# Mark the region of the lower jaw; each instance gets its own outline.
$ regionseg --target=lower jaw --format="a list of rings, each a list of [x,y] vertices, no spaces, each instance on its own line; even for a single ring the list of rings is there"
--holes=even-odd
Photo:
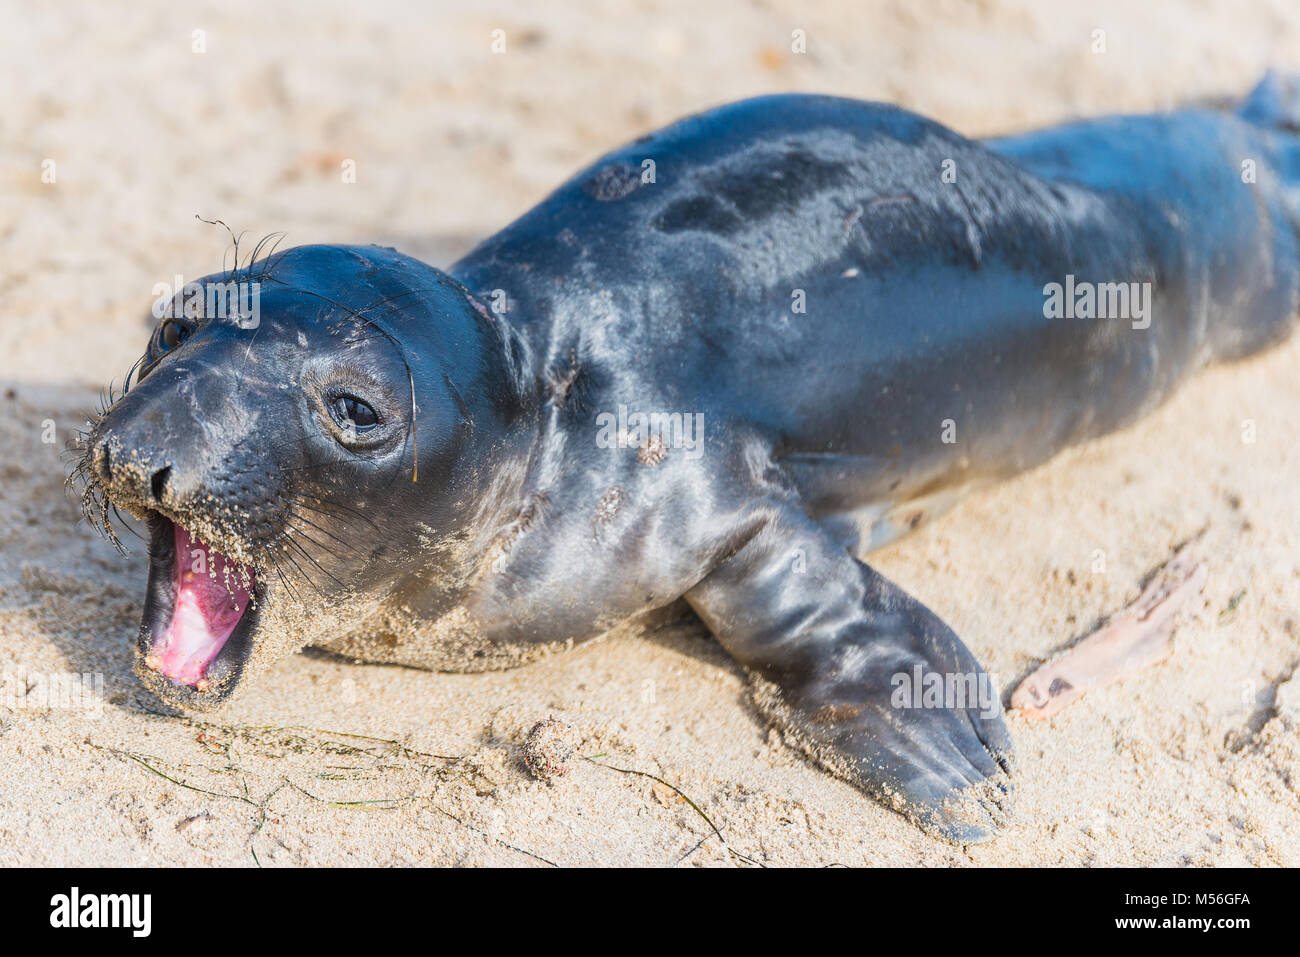
[[[162,703],[182,711],[198,713],[214,711],[229,702],[238,685],[237,681],[221,684],[214,684],[202,692],[187,685],[178,684],[158,672],[147,667],[143,656],[137,656],[133,670],[142,685]]]

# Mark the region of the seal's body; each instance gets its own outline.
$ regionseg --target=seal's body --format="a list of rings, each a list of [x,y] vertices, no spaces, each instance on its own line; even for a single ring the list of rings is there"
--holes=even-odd
[[[507,292],[514,326],[560,379],[574,354],[579,374],[609,384],[594,408],[624,403],[646,409],[703,411],[713,441],[754,439],[781,465],[806,509],[822,520],[866,516],[845,538],[861,551],[895,533],[872,516],[951,486],[1015,474],[1067,446],[1127,424],[1164,398],[1181,378],[1213,357],[1245,354],[1284,335],[1296,315],[1300,262],[1284,184],[1273,178],[1291,156],[1249,124],[1215,113],[1109,119],[982,145],[901,110],[831,98],[782,96],[747,101],[690,119],[609,155],[450,270],[473,290]],[[1044,285],[1148,283],[1150,329],[1140,317],[1048,319]],[[1274,173],[1267,182],[1241,183],[1241,163],[1251,157]],[[641,184],[643,158],[656,158],[655,185]]]
[[[1238,115],[1204,111],[1101,120],[980,144],[896,108],[825,97],[783,96],[747,101],[684,120],[605,157],[444,273],[378,247],[304,247],[277,254],[222,278],[261,283],[261,325],[171,314],[160,325],[138,384],[95,424],[85,461],[93,486],[151,522],[153,565],[137,670],[164,697],[190,708],[219,704],[254,664],[310,643],[374,660],[471,669],[515,663],[684,598],[737,660],[755,675],[758,701],[814,758],[954,841],[982,840],[1006,811],[1010,746],[996,698],[971,654],[936,616],[859,559],[976,486],[1040,463],[1062,448],[1131,423],[1208,360],[1244,356],[1284,337],[1300,312],[1299,161],[1283,83],[1270,77]],[[235,571],[236,586],[216,590],[185,571],[186,552]],[[937,674],[941,696],[899,696],[899,686]]]

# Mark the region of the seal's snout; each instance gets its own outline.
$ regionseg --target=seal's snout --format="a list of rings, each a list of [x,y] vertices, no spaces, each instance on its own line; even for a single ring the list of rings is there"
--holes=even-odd
[[[127,448],[116,433],[110,431],[96,439],[90,450],[90,462],[96,479],[116,504],[132,510],[156,508],[162,504],[172,472],[172,465],[160,456],[134,447]]]
[[[253,547],[271,536],[282,511],[275,496],[284,479],[274,445],[260,427],[283,429],[293,426],[291,418],[282,414],[255,419],[249,412],[259,399],[253,391],[230,396],[223,363],[214,369],[195,363],[156,369],[104,412],[89,439],[86,465],[93,480],[112,505],[143,520],[154,511],[187,528],[222,551],[248,562]]]
[[[105,411],[87,443],[85,469],[108,503],[148,523],[150,564],[143,620],[136,646],[136,673],[164,700],[199,711],[220,704],[236,686],[248,658],[265,594],[253,563],[273,524],[267,501],[274,496],[273,464],[241,445],[237,434],[224,444],[211,441],[220,430],[204,428],[195,413],[214,404],[191,399],[205,394],[203,385],[175,373],[151,376]]]

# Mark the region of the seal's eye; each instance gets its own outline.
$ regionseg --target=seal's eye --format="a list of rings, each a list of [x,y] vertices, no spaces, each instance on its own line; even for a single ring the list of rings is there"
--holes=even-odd
[[[168,319],[163,322],[160,328],[158,338],[158,349],[163,352],[170,351],[183,343],[189,334],[190,330],[185,324],[174,319]]]
[[[377,414],[369,405],[354,396],[344,394],[335,397],[330,404],[331,413],[339,426],[347,431],[364,432],[371,430],[378,424]]]

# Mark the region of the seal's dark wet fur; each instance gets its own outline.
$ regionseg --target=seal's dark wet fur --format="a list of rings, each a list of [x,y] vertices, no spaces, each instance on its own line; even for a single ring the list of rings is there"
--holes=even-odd
[[[285,251],[247,269],[263,278],[260,329],[200,320],[177,349],[152,353],[136,388],[105,412],[89,440],[88,469],[113,503],[193,529],[222,551],[251,555],[261,607],[322,602],[343,615],[361,599],[404,627],[368,631],[358,655],[442,667],[420,630],[470,643],[469,657],[593,637],[634,616],[684,597],[728,650],[755,675],[759,701],[814,758],[948,839],[985,839],[1007,812],[1011,744],[995,700],[911,708],[893,698],[901,675],[983,676],[951,628],[859,558],[972,487],[1041,463],[1060,449],[1131,423],[1208,360],[1243,356],[1284,338],[1300,312],[1295,96],[1270,77],[1239,115],[1205,111],[1104,119],[979,144],[901,109],[822,96],[777,96],[741,102],[684,120],[605,157],[443,274],[386,248],[312,246]],[[1149,328],[1124,319],[1046,319],[1043,289],[1070,276],[1089,283],[1151,283]],[[703,416],[699,456],[657,436],[601,443],[598,416],[620,410]],[[378,429],[360,442],[331,423],[329,401],[341,393],[374,409]],[[219,703],[244,675],[240,662],[206,695],[146,675],[160,693],[194,708]],[[291,645],[337,642],[304,622]],[[264,639],[260,617],[239,627],[249,649]],[[294,560],[268,575],[261,565],[278,548]],[[141,649],[158,624],[146,614]]]

